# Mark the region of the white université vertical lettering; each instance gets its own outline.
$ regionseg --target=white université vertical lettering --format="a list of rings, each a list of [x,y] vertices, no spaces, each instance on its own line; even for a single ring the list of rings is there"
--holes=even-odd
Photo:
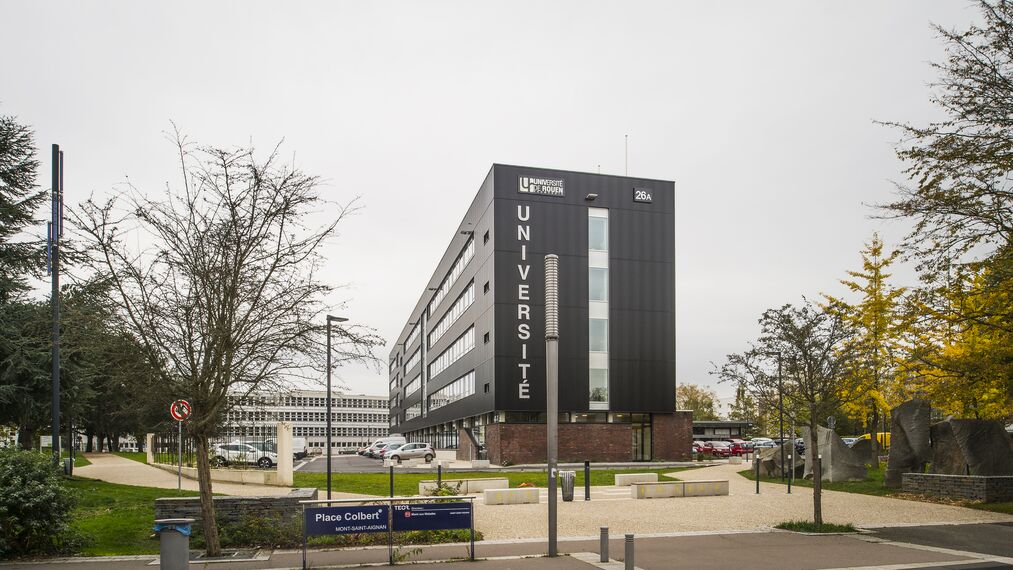
[[[530,240],[530,226],[518,223],[517,228],[517,239],[521,243],[521,264],[517,265],[519,276],[522,282],[518,284],[517,297],[518,339],[524,341],[530,339],[530,324],[519,321],[530,320],[530,305],[520,302],[530,300],[529,286],[526,282],[530,273],[530,266],[522,262],[527,262],[527,251],[525,242]],[[520,371],[520,376],[518,388],[518,399],[530,399],[527,371],[531,364],[527,362],[527,345],[525,341],[521,343],[521,360],[518,364]],[[517,218],[519,222],[525,222],[530,220],[530,207],[526,205],[517,205]]]

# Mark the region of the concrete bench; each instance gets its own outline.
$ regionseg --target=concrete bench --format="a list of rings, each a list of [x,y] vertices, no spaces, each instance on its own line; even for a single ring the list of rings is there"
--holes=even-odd
[[[615,486],[629,486],[635,483],[649,483],[658,482],[658,473],[633,473],[629,474],[615,474]]]
[[[540,502],[540,493],[538,488],[534,487],[529,487],[525,488],[516,488],[488,489],[483,492],[484,502],[487,505],[529,504],[536,504]]]
[[[720,496],[729,494],[729,482],[726,480],[699,480],[695,481],[683,481],[684,485],[684,497],[699,496]]]
[[[458,488],[460,493],[465,494],[475,494],[490,489],[502,489],[509,488],[509,480],[506,478],[497,478],[442,479],[443,484],[454,488]],[[423,480],[419,482],[419,495],[429,495],[436,489],[437,485],[436,480]]]
[[[633,483],[630,485],[631,489],[631,498],[638,499],[680,497],[684,497],[684,482],[680,481],[667,481],[665,482],[653,482]]]
[[[701,480],[699,481],[676,481],[633,483],[631,487],[631,497],[636,499],[705,496],[717,496],[729,494],[728,480]]]

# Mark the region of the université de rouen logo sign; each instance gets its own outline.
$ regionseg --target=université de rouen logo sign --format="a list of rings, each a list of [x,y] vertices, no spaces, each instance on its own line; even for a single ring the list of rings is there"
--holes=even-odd
[[[562,197],[565,195],[563,179],[540,178],[534,177],[521,176],[519,179],[519,193],[544,195]]]

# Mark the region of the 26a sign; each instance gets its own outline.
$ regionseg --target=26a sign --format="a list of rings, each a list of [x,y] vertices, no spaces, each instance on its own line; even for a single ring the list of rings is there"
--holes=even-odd
[[[188,418],[192,412],[192,408],[190,404],[187,400],[180,399],[173,402],[170,407],[170,414],[173,419],[179,422],[181,422]]]

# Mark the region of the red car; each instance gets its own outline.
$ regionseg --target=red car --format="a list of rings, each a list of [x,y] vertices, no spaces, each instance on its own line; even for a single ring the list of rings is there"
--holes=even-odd
[[[692,446],[692,453],[704,453],[705,443],[701,441],[693,441]]]
[[[728,443],[730,444],[732,453],[733,455],[740,456],[745,455],[752,452],[752,446],[750,443],[740,439],[731,439]]]
[[[733,454],[731,445],[727,442],[721,441],[710,441],[705,443],[705,449],[704,453],[708,453],[720,457],[729,457]]]

